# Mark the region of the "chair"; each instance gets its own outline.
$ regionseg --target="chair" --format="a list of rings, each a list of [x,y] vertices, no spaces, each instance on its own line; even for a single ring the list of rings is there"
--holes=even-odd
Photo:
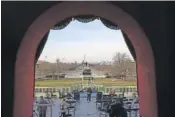
[[[74,106],[70,106],[66,109],[68,109],[68,113],[69,115],[71,110],[75,116],[75,107]]]
[[[96,100],[101,100],[103,95],[102,92],[97,92]]]
[[[31,117],[38,117],[38,113],[34,110],[33,111],[33,116]]]
[[[103,115],[105,117],[107,117],[107,114],[105,110],[101,110],[99,116],[100,117]]]

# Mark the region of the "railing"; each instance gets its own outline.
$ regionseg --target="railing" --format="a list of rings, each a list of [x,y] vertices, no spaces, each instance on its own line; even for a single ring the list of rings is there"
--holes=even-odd
[[[53,113],[52,115],[53,109],[52,104],[33,104],[33,117],[53,117]]]

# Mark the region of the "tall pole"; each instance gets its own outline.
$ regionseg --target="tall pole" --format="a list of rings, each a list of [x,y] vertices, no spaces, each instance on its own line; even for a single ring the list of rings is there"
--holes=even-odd
[[[81,73],[82,77],[82,87],[83,89],[84,79],[83,73],[84,69],[84,59],[85,59],[84,57],[82,64],[82,75]]]
[[[57,75],[58,77],[59,75],[58,76],[59,72],[59,63],[60,61],[57,57],[56,62],[57,73],[56,71]],[[59,77],[58,78],[59,80]]]
[[[84,70],[86,66],[85,67],[86,63],[86,55],[84,53],[84,57],[82,65],[83,65],[83,73],[84,71]],[[84,89],[84,74],[82,74],[82,85]]]
[[[42,78],[45,78],[46,72],[45,74],[45,69],[43,73],[41,71]],[[45,60],[47,61],[47,56],[45,56]]]
[[[84,61],[86,61],[86,54],[84,54]]]

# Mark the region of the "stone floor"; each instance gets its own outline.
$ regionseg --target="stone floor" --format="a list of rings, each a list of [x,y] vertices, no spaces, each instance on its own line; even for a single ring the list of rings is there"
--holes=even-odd
[[[77,104],[76,112],[75,113],[75,117],[99,117],[100,116],[100,112],[97,110],[95,101],[97,100],[94,98],[92,98],[91,102],[87,102],[86,98],[81,98],[80,100],[80,104]]]

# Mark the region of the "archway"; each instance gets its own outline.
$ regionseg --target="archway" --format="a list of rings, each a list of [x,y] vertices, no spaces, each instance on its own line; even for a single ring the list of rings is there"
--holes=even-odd
[[[25,35],[21,44],[17,55],[17,59],[15,69],[15,89],[14,112],[14,117],[31,117],[32,113],[33,96],[34,78],[34,66],[35,54],[38,46],[44,35],[51,29],[53,25],[62,20],[68,17],[82,15],[82,14],[100,16],[98,17],[103,17],[114,23],[119,25],[121,29],[125,32],[132,43],[136,53],[138,80],[139,87],[140,107],[140,115],[146,117],[157,117],[157,102],[155,80],[156,80],[155,75],[154,59],[152,50],[149,42],[141,27],[139,25],[132,17],[121,9],[109,3],[103,2],[64,2],[56,5],[51,8],[39,16],[33,23],[29,28]],[[20,95],[23,94],[23,97]]]

